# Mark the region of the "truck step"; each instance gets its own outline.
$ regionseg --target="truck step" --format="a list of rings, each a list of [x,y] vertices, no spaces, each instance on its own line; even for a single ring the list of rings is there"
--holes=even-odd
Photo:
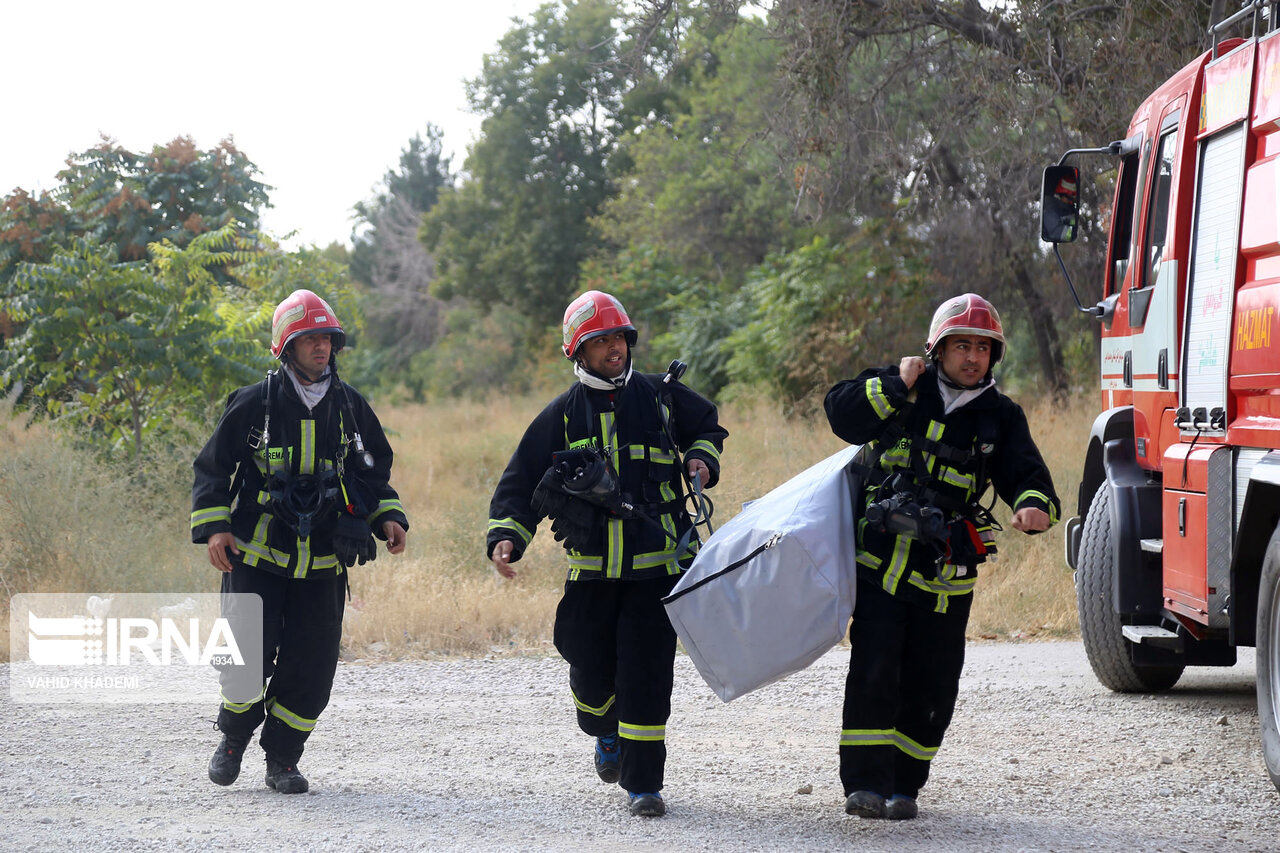
[[[1167,647],[1180,641],[1177,633],[1158,626],[1146,625],[1124,625],[1121,630],[1125,638],[1134,643],[1148,643],[1154,645]]]
[[[1163,538],[1156,538],[1152,539],[1140,539],[1140,549],[1144,552],[1156,554],[1162,554],[1163,548]]]

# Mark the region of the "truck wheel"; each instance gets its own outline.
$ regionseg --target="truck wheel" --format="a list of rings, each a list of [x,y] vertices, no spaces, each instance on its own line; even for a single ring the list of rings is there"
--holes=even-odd
[[[1269,541],[1262,569],[1258,597],[1256,644],[1256,688],[1263,754],[1268,773],[1274,785],[1280,790],[1280,527]]]
[[[1134,665],[1128,643],[1122,632],[1125,622],[1112,606],[1116,567],[1111,538],[1111,492],[1104,481],[1095,494],[1084,523],[1077,562],[1076,583],[1078,612],[1083,644],[1093,671],[1102,685],[1115,692],[1158,692],[1172,687],[1179,679],[1184,669],[1183,665]]]

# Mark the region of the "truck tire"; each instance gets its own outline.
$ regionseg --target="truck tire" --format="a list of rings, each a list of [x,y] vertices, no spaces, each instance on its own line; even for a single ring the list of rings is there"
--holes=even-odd
[[[1263,756],[1268,773],[1274,785],[1280,790],[1280,527],[1269,542],[1263,564],[1259,586],[1256,631],[1256,687]]]
[[[1102,685],[1115,692],[1159,692],[1171,687],[1180,679],[1184,665],[1134,665],[1128,642],[1122,633],[1125,622],[1112,605],[1116,564],[1112,548],[1111,491],[1104,481],[1095,494],[1084,523],[1077,562],[1076,581],[1078,613],[1083,644],[1093,672]]]

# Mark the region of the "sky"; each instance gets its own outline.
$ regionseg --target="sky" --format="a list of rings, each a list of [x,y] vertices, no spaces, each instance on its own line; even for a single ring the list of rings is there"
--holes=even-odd
[[[54,188],[67,155],[93,147],[104,133],[129,150],[144,152],[184,134],[206,151],[228,136],[259,169],[258,179],[273,187],[261,225],[278,238],[297,231],[286,247],[350,241],[352,205],[372,196],[411,138],[432,123],[443,129],[443,143],[456,172],[479,131],[480,117],[468,113],[463,81],[479,75],[484,54],[493,52],[514,17],[525,19],[546,0],[361,0],[340,3],[329,0],[224,0],[214,3],[131,0],[46,0],[3,3],[4,111],[0,126],[0,196],[20,187],[34,193]]]

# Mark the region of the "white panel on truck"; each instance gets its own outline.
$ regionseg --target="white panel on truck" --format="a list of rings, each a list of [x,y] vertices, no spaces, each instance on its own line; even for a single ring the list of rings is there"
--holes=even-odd
[[[1227,376],[1234,289],[1237,266],[1244,160],[1244,124],[1238,124],[1204,141],[1202,147],[1193,235],[1192,263],[1189,277],[1183,376],[1184,406],[1210,409],[1226,406]]]

